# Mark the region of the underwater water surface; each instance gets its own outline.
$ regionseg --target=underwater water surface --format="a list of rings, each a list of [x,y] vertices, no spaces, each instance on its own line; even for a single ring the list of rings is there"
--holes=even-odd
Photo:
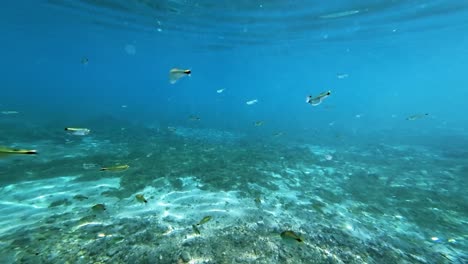
[[[2,69],[0,91],[0,263],[380,263],[468,263],[468,82],[465,71],[468,59],[468,4],[463,1],[410,0],[384,1],[299,1],[75,0],[45,0],[41,1],[6,1],[0,10]]]

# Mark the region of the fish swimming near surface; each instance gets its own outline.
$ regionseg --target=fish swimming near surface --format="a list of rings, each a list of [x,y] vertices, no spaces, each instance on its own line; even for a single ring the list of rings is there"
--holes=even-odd
[[[319,18],[326,19],[340,18],[343,17],[357,14],[361,12],[361,10],[345,10],[347,11],[343,11],[334,13],[326,14],[319,16]]]
[[[88,64],[89,60],[87,57],[82,57],[81,60],[81,64],[86,65]]]
[[[2,157],[14,155],[34,155],[38,153],[36,152],[38,151],[34,150],[18,149],[1,146],[0,147],[0,157]]]
[[[259,102],[258,101],[257,99],[252,99],[254,100],[247,101],[246,104],[249,105],[253,105]]]
[[[425,114],[418,114],[412,115],[406,118],[406,120],[412,121],[420,119],[428,116],[429,114],[427,113],[423,113]]]
[[[102,171],[122,171],[127,170],[130,166],[126,164],[124,165],[119,165],[107,167],[103,167],[99,170]]]
[[[336,75],[338,79],[343,79],[349,77],[349,75],[345,73],[339,73]]]
[[[174,68],[170,70],[169,75],[169,80],[171,84],[175,84],[178,80],[182,78],[183,77],[192,75],[191,74],[191,70],[189,69],[182,69]]]
[[[321,104],[323,100],[330,96],[331,95],[331,91],[327,91],[315,96],[307,96],[306,101],[306,103],[308,103],[314,106],[317,106]]]
[[[225,89],[223,88],[224,89],[219,89],[216,91],[218,94],[223,93]]]

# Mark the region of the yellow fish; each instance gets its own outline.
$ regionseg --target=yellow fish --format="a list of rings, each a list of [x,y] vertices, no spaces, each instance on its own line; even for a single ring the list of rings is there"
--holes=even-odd
[[[212,219],[212,216],[206,216],[201,220],[200,221],[200,222],[195,225],[198,225],[199,226],[206,223]]]
[[[293,232],[294,231],[286,230],[288,231],[284,231],[280,234],[283,239],[288,240],[294,240],[298,242],[303,242],[302,238]]]
[[[148,201],[144,198],[143,194],[138,194],[136,195],[135,196],[136,200],[138,201],[146,204],[147,202]]]
[[[97,212],[101,212],[106,210],[106,208],[104,204],[97,204],[91,207],[92,210]]]
[[[14,155],[24,155],[37,154],[37,150],[33,150],[17,149],[1,146],[0,147],[0,157]]]
[[[117,166],[105,167],[101,168],[100,171],[122,171],[126,170],[131,166],[127,165],[115,165]]]
[[[429,115],[430,114],[426,113],[424,114],[418,114],[407,117],[406,120],[412,121],[420,119],[425,117]]]

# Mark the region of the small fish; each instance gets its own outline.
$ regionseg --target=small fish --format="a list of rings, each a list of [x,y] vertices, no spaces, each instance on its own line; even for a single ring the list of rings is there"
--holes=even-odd
[[[176,127],[168,126],[167,129],[172,132],[174,132],[178,129]]]
[[[126,165],[119,165],[108,167],[103,167],[99,170],[102,171],[122,171],[126,170],[131,166],[124,164]]]
[[[38,153],[36,152],[38,151],[34,150],[18,149],[1,146],[0,147],[0,157],[14,155],[34,155]]]
[[[131,44],[126,44],[124,48],[127,54],[131,55],[135,55],[136,53],[136,48],[135,46]]]
[[[345,73],[339,73],[335,76],[339,79],[343,79],[349,77],[349,75]]]
[[[429,115],[430,114],[426,113],[424,114],[417,114],[407,117],[406,120],[412,121],[420,119],[425,117]]]
[[[75,135],[81,136],[88,135],[90,132],[90,130],[86,128],[76,128],[69,127],[65,128],[65,131],[69,132],[70,134]]]
[[[261,198],[257,196],[254,200],[257,205],[260,205],[262,202]]]
[[[190,76],[191,74],[191,70],[189,69],[182,69],[174,68],[170,70],[169,75],[169,80],[171,84],[175,84],[179,79],[186,76]]]
[[[127,108],[129,106],[125,105],[121,105],[121,108]]]
[[[87,57],[82,57],[81,60],[81,64],[86,65],[88,64],[89,60]]]
[[[148,201],[144,198],[143,194],[138,194],[136,195],[135,196],[136,200],[138,201],[146,204],[147,202]]]
[[[19,114],[19,112],[17,111],[2,111],[1,113],[4,115],[8,115]]]
[[[66,206],[70,205],[72,203],[67,199],[60,199],[62,200],[57,200],[53,202],[49,205],[49,209],[50,208],[61,206],[63,205]]]
[[[74,196],[73,199],[75,199],[81,201],[88,199],[88,197],[80,194],[78,194]]]
[[[79,220],[79,224],[83,224],[87,223],[92,222],[96,219],[96,215],[87,215],[89,216],[85,216],[80,219]]]
[[[324,19],[328,19],[339,18],[352,15],[357,14],[361,12],[361,10],[346,10],[348,11],[344,11],[333,13],[327,14],[319,16],[320,18]]]
[[[322,103],[323,100],[327,98],[327,97],[331,95],[331,91],[327,91],[322,93],[317,96],[313,97],[314,96],[308,96],[306,99],[306,103],[308,103],[314,106],[316,106]]]
[[[212,216],[205,216],[204,218],[200,220],[200,222],[195,225],[199,226],[206,223],[212,219]]]
[[[222,89],[218,89],[216,92],[219,94],[223,93],[225,89],[224,88]]]
[[[265,123],[262,121],[257,121],[253,124],[258,127],[259,126],[261,126]]]
[[[276,132],[278,133],[274,133],[273,136],[276,137],[282,136],[284,133],[282,132]]]
[[[247,101],[246,104],[248,105],[252,105],[258,103],[258,100],[256,99],[252,99],[254,100]]]
[[[192,230],[193,228],[194,233],[199,235],[201,233],[197,226],[196,225],[192,225]]]
[[[280,234],[283,239],[288,240],[294,240],[298,242],[303,242],[303,239],[292,231],[288,230],[286,231],[284,231]]]
[[[201,118],[197,116],[191,115],[190,117],[189,115],[189,120],[194,121],[200,121],[201,119]]]
[[[101,212],[106,210],[106,208],[104,204],[97,204],[93,206],[92,205],[91,209],[96,212]]]

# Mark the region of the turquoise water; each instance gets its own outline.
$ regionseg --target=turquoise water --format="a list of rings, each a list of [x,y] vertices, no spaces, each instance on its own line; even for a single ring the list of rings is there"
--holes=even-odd
[[[0,13],[3,63],[0,90],[0,150],[0,263],[468,263],[468,135],[466,62],[468,58],[468,3],[455,1],[253,1],[50,0],[46,1],[3,3]],[[178,79],[170,83],[170,69],[191,70]],[[4,153],[12,149],[36,150],[38,154]],[[77,132],[63,128],[80,128]],[[329,90],[330,96],[319,97]]]

